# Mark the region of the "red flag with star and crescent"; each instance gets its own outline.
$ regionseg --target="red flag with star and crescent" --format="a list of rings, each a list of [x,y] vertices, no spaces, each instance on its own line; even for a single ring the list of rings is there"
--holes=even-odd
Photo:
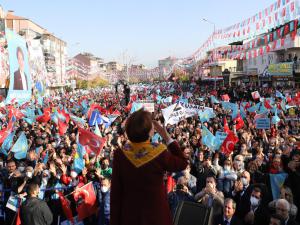
[[[91,150],[92,151],[97,155],[99,155],[105,144],[106,140],[106,138],[99,137],[99,136],[89,131],[82,128],[78,128],[79,138],[79,143],[84,146],[88,146],[87,151]]]
[[[98,209],[96,196],[94,188],[92,182],[89,183],[81,187],[76,189],[73,194],[74,199],[76,203],[76,210],[78,214],[78,220],[80,221],[96,213]]]
[[[45,110],[44,108],[44,112],[43,115],[38,116],[36,119],[36,121],[41,122],[39,123],[44,123],[42,122],[47,123],[51,118],[51,110],[50,108],[46,108]]]
[[[222,152],[226,155],[228,155],[232,152],[233,152],[235,144],[239,141],[238,137],[232,132],[230,132],[227,136],[223,143],[221,147]]]

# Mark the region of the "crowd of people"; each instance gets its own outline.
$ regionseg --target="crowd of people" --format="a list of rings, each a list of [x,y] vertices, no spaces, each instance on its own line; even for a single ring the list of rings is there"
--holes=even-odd
[[[114,152],[119,149],[123,149],[127,142],[128,131],[125,132],[125,123],[132,111],[133,102],[140,100],[151,101],[155,103],[153,118],[160,126],[165,125],[166,130],[172,139],[177,141],[187,161],[187,167],[179,172],[165,173],[164,178],[166,195],[171,215],[175,216],[177,207],[181,201],[195,202],[211,209],[211,225],[227,224],[225,225],[294,225],[300,222],[298,210],[300,203],[300,195],[298,190],[300,186],[300,149],[299,94],[295,89],[246,86],[236,87],[219,87],[214,91],[212,87],[195,84],[183,85],[177,83],[160,83],[156,84],[144,84],[127,86],[123,94],[113,87],[57,94],[43,97],[33,97],[31,102],[20,105],[15,102],[1,108],[0,123],[2,131],[7,130],[12,122],[13,139],[9,149],[5,150],[2,143],[0,158],[0,193],[1,197],[0,208],[1,223],[9,225],[17,223],[19,219],[28,222],[23,224],[58,224],[70,218],[63,205],[61,195],[66,196],[70,204],[72,216],[77,216],[76,208],[78,203],[70,195],[78,188],[92,182],[97,198],[97,212],[83,219],[82,224],[91,224],[108,225],[110,221],[110,200],[114,197],[110,194]],[[215,116],[203,121],[198,114],[182,118],[174,125],[167,124],[162,110],[181,101],[194,105],[211,108]],[[79,147],[89,148],[78,140],[79,129],[89,130],[104,138],[105,142],[100,152],[86,151],[83,157],[84,165],[80,172],[74,168],[74,162],[78,156]],[[237,139],[231,152],[225,151],[223,145],[213,150],[203,139],[204,127],[214,135],[218,132],[234,135]],[[62,134],[57,121],[51,116],[48,121],[36,119],[48,110],[54,115],[58,111],[71,118],[66,124],[66,129]],[[11,151],[22,132],[28,140],[28,149],[25,157],[16,157],[16,151]],[[272,121],[269,129],[257,129],[255,121],[262,113]],[[14,196],[18,199],[28,199],[21,204],[20,209],[8,207]],[[102,118],[98,125],[89,123],[93,111],[98,111]],[[156,131],[149,140],[158,144],[168,144]],[[26,119],[25,112],[29,107],[37,117],[33,122]],[[238,105],[238,113],[233,117],[233,110],[228,109],[224,101]],[[138,190],[135,182],[128,189]],[[260,94],[260,99],[253,96],[255,90]],[[104,121],[114,115],[114,120]],[[235,118],[242,118],[242,123]],[[141,196],[141,206],[144,200]],[[260,107],[255,108],[259,103]]]

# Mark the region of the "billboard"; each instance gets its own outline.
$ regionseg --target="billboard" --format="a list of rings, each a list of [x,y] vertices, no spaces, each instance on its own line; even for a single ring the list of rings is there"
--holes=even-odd
[[[7,29],[6,32],[6,36],[8,48],[9,60],[9,68],[10,72],[9,81],[9,87],[7,96],[6,101],[8,103],[12,101],[13,99],[18,102],[22,103],[30,100],[32,92],[32,82],[31,77],[28,60],[28,54],[26,42],[23,38],[11,30]]]
[[[37,82],[45,82],[47,77],[47,73],[45,63],[45,61],[40,40],[29,40],[27,41],[28,49],[29,61],[29,65],[31,76],[32,81],[36,86],[37,84]]]
[[[271,76],[292,76],[293,74],[293,62],[284,62],[286,63],[270,64],[268,67],[268,71]]]

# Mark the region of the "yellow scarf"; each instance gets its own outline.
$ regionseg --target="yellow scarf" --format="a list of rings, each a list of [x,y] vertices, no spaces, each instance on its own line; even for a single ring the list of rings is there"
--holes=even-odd
[[[164,151],[168,148],[165,145],[161,144],[150,143],[149,139],[148,141],[139,143],[136,143],[130,142],[124,145],[123,152],[125,155],[134,166],[138,168],[154,159]]]

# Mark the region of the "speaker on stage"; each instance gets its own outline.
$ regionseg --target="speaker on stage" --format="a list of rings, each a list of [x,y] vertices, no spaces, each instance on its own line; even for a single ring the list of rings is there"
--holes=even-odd
[[[180,202],[176,210],[176,211],[174,219],[174,225],[208,225],[212,219],[212,212],[211,208],[208,208],[198,203],[188,202],[183,201],[181,202]]]

